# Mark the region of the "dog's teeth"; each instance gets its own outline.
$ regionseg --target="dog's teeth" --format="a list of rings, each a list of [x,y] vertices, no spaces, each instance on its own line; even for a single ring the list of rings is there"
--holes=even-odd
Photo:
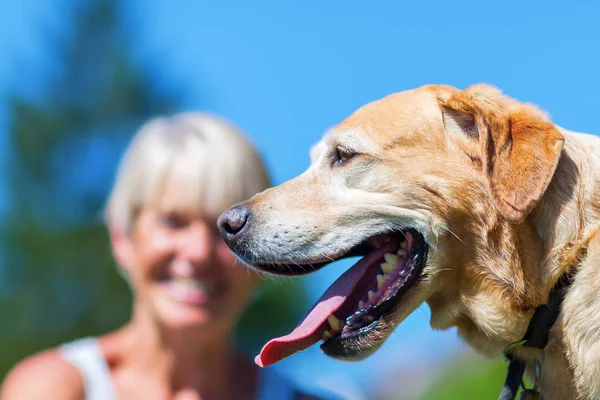
[[[407,240],[404,240],[400,245],[401,249],[406,249],[408,245],[408,244]]]
[[[385,253],[384,256],[384,258],[387,264],[391,265],[395,268],[396,265],[399,257],[397,255],[389,253]]]
[[[368,292],[368,299],[371,300],[374,298],[375,294],[376,293],[370,290]]]
[[[395,268],[395,263],[394,265],[386,263],[382,263],[380,266],[382,270],[384,273],[388,273],[394,270]]]
[[[397,255],[400,256],[405,256],[407,254],[406,250],[400,249],[397,251]]]
[[[385,281],[387,277],[387,275],[382,275],[380,274],[376,276],[377,282],[377,286],[378,288],[382,286],[382,285]]]
[[[359,309],[364,309],[365,305],[364,301],[360,300],[362,301],[359,301],[358,306]]]
[[[327,330],[323,332],[322,337],[325,340],[330,339],[332,336],[331,332]]]
[[[328,317],[328,321],[332,329],[332,331],[337,332],[341,330],[342,326],[342,322],[337,318],[333,315],[331,315]]]

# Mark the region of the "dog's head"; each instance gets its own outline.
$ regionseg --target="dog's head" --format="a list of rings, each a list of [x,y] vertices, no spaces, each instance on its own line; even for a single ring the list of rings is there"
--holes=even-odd
[[[358,263],[336,281],[290,335],[270,341],[256,361],[265,366],[323,339],[322,349],[330,356],[346,359],[362,359],[379,347],[396,325],[425,301],[432,310],[432,327],[442,329],[455,325],[468,342],[488,352],[521,336],[528,313],[544,301],[538,291],[524,288],[538,285],[541,246],[528,216],[544,195],[558,164],[563,143],[561,134],[539,109],[510,99],[488,85],[475,85],[463,91],[451,87],[434,85],[395,94],[364,106],[332,130],[312,149],[310,169],[296,178],[264,192],[222,214],[218,224],[228,245],[244,262],[260,270],[279,275],[303,275],[343,257],[362,256]]]

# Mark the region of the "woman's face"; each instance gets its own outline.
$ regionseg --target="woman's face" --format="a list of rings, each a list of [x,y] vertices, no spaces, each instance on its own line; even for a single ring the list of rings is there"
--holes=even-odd
[[[127,240],[131,241],[131,260],[128,270],[131,277],[136,303],[140,302],[149,309],[153,316],[163,324],[174,328],[199,327],[232,329],[258,281],[258,275],[249,271],[237,261],[219,235],[216,225],[217,215],[202,215],[190,207],[191,199],[186,198],[186,185],[173,178],[167,178],[160,195],[141,210],[136,218],[132,233]]]

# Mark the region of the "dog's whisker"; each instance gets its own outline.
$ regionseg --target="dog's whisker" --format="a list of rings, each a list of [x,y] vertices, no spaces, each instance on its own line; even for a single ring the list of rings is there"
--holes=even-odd
[[[453,271],[453,269],[451,268],[444,268],[437,270],[433,271],[429,271],[429,276],[433,276],[438,274],[444,271]]]
[[[464,245],[466,245],[466,243],[456,234],[448,227],[444,226],[441,228],[443,229],[452,235]]]

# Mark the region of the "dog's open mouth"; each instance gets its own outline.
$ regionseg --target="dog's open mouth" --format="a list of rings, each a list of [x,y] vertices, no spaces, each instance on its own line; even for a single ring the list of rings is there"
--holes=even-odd
[[[255,360],[258,365],[263,367],[277,362],[322,340],[321,348],[329,356],[345,359],[361,359],[370,353],[366,344],[376,343],[382,327],[382,321],[391,317],[404,294],[421,279],[427,255],[428,247],[422,235],[415,230],[409,229],[399,233],[378,235],[367,240],[344,256],[360,254],[364,256],[329,287],[325,293],[310,310],[293,332],[285,336],[273,339],[265,345]]]

